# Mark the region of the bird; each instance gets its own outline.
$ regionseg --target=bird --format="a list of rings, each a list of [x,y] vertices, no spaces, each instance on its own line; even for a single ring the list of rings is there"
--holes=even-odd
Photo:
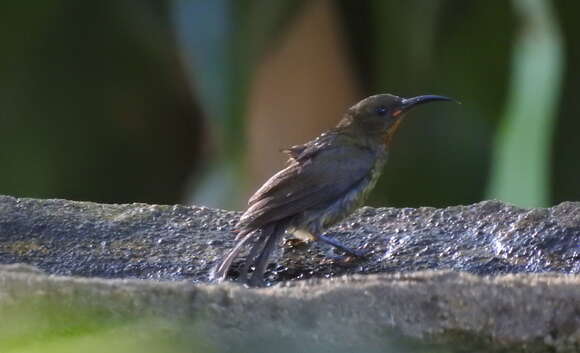
[[[212,271],[211,278],[215,283],[225,280],[233,262],[249,242],[251,246],[238,279],[251,287],[264,286],[264,276],[271,254],[276,248],[287,231],[299,238],[320,241],[329,244],[357,257],[365,257],[363,252],[346,247],[336,240],[323,234],[325,230],[344,219],[362,205],[377,182],[387,159],[392,139],[406,114],[415,106],[436,101],[456,101],[452,98],[436,95],[423,95],[410,98],[404,98],[389,94],[376,94],[363,99],[348,109],[336,127],[324,132],[313,140],[301,145],[295,145],[282,151],[288,155],[287,165],[269,179],[249,198],[247,210],[242,215],[235,228],[237,232],[235,245]],[[253,269],[250,278],[249,269]]]

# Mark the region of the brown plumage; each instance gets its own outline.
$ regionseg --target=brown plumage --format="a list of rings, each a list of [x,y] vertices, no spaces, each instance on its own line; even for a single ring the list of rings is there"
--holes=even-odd
[[[432,101],[451,99],[440,96],[423,96],[407,99],[387,94],[382,94],[366,98],[349,109],[335,128],[322,134],[314,140],[302,145],[293,146],[283,151],[289,156],[288,165],[273,176],[249,199],[248,208],[238,223],[237,244],[221,262],[212,274],[217,281],[224,280],[232,263],[247,242],[253,242],[240,277],[245,282],[249,268],[254,268],[249,285],[260,285],[271,253],[286,231],[309,235],[312,239],[324,241],[349,253],[361,256],[359,252],[347,248],[322,234],[325,229],[345,218],[362,204],[377,181],[388,155],[388,147],[406,112],[416,105]]]

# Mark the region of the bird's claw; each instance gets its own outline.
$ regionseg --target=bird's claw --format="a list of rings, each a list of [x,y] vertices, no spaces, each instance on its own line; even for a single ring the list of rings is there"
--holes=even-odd
[[[296,238],[289,238],[284,241],[284,245],[291,248],[301,248],[306,247],[311,243],[308,241],[306,241],[302,239]]]

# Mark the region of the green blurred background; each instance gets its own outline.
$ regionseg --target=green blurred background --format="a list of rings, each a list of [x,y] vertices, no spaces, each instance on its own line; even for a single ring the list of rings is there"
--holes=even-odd
[[[46,2],[3,1],[0,11],[0,194],[108,202],[193,203],[240,210],[249,194],[285,162],[279,149],[309,140],[336,123],[346,108],[367,95],[384,92],[405,96],[433,93],[456,97],[463,105],[441,104],[423,107],[412,114],[395,140],[389,165],[369,203],[375,206],[443,206],[496,198],[524,206],[547,206],[566,200],[580,200],[580,118],[580,69],[575,64],[579,56],[580,2],[536,0],[492,1],[433,0],[365,1],[296,0],[208,1],[107,0],[91,2],[57,0]]]

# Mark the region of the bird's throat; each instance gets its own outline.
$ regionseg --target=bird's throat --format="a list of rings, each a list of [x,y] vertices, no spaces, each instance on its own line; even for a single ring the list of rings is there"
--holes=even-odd
[[[395,134],[398,130],[403,119],[402,118],[398,118],[387,130],[384,136],[384,144],[388,146],[391,142]]]

